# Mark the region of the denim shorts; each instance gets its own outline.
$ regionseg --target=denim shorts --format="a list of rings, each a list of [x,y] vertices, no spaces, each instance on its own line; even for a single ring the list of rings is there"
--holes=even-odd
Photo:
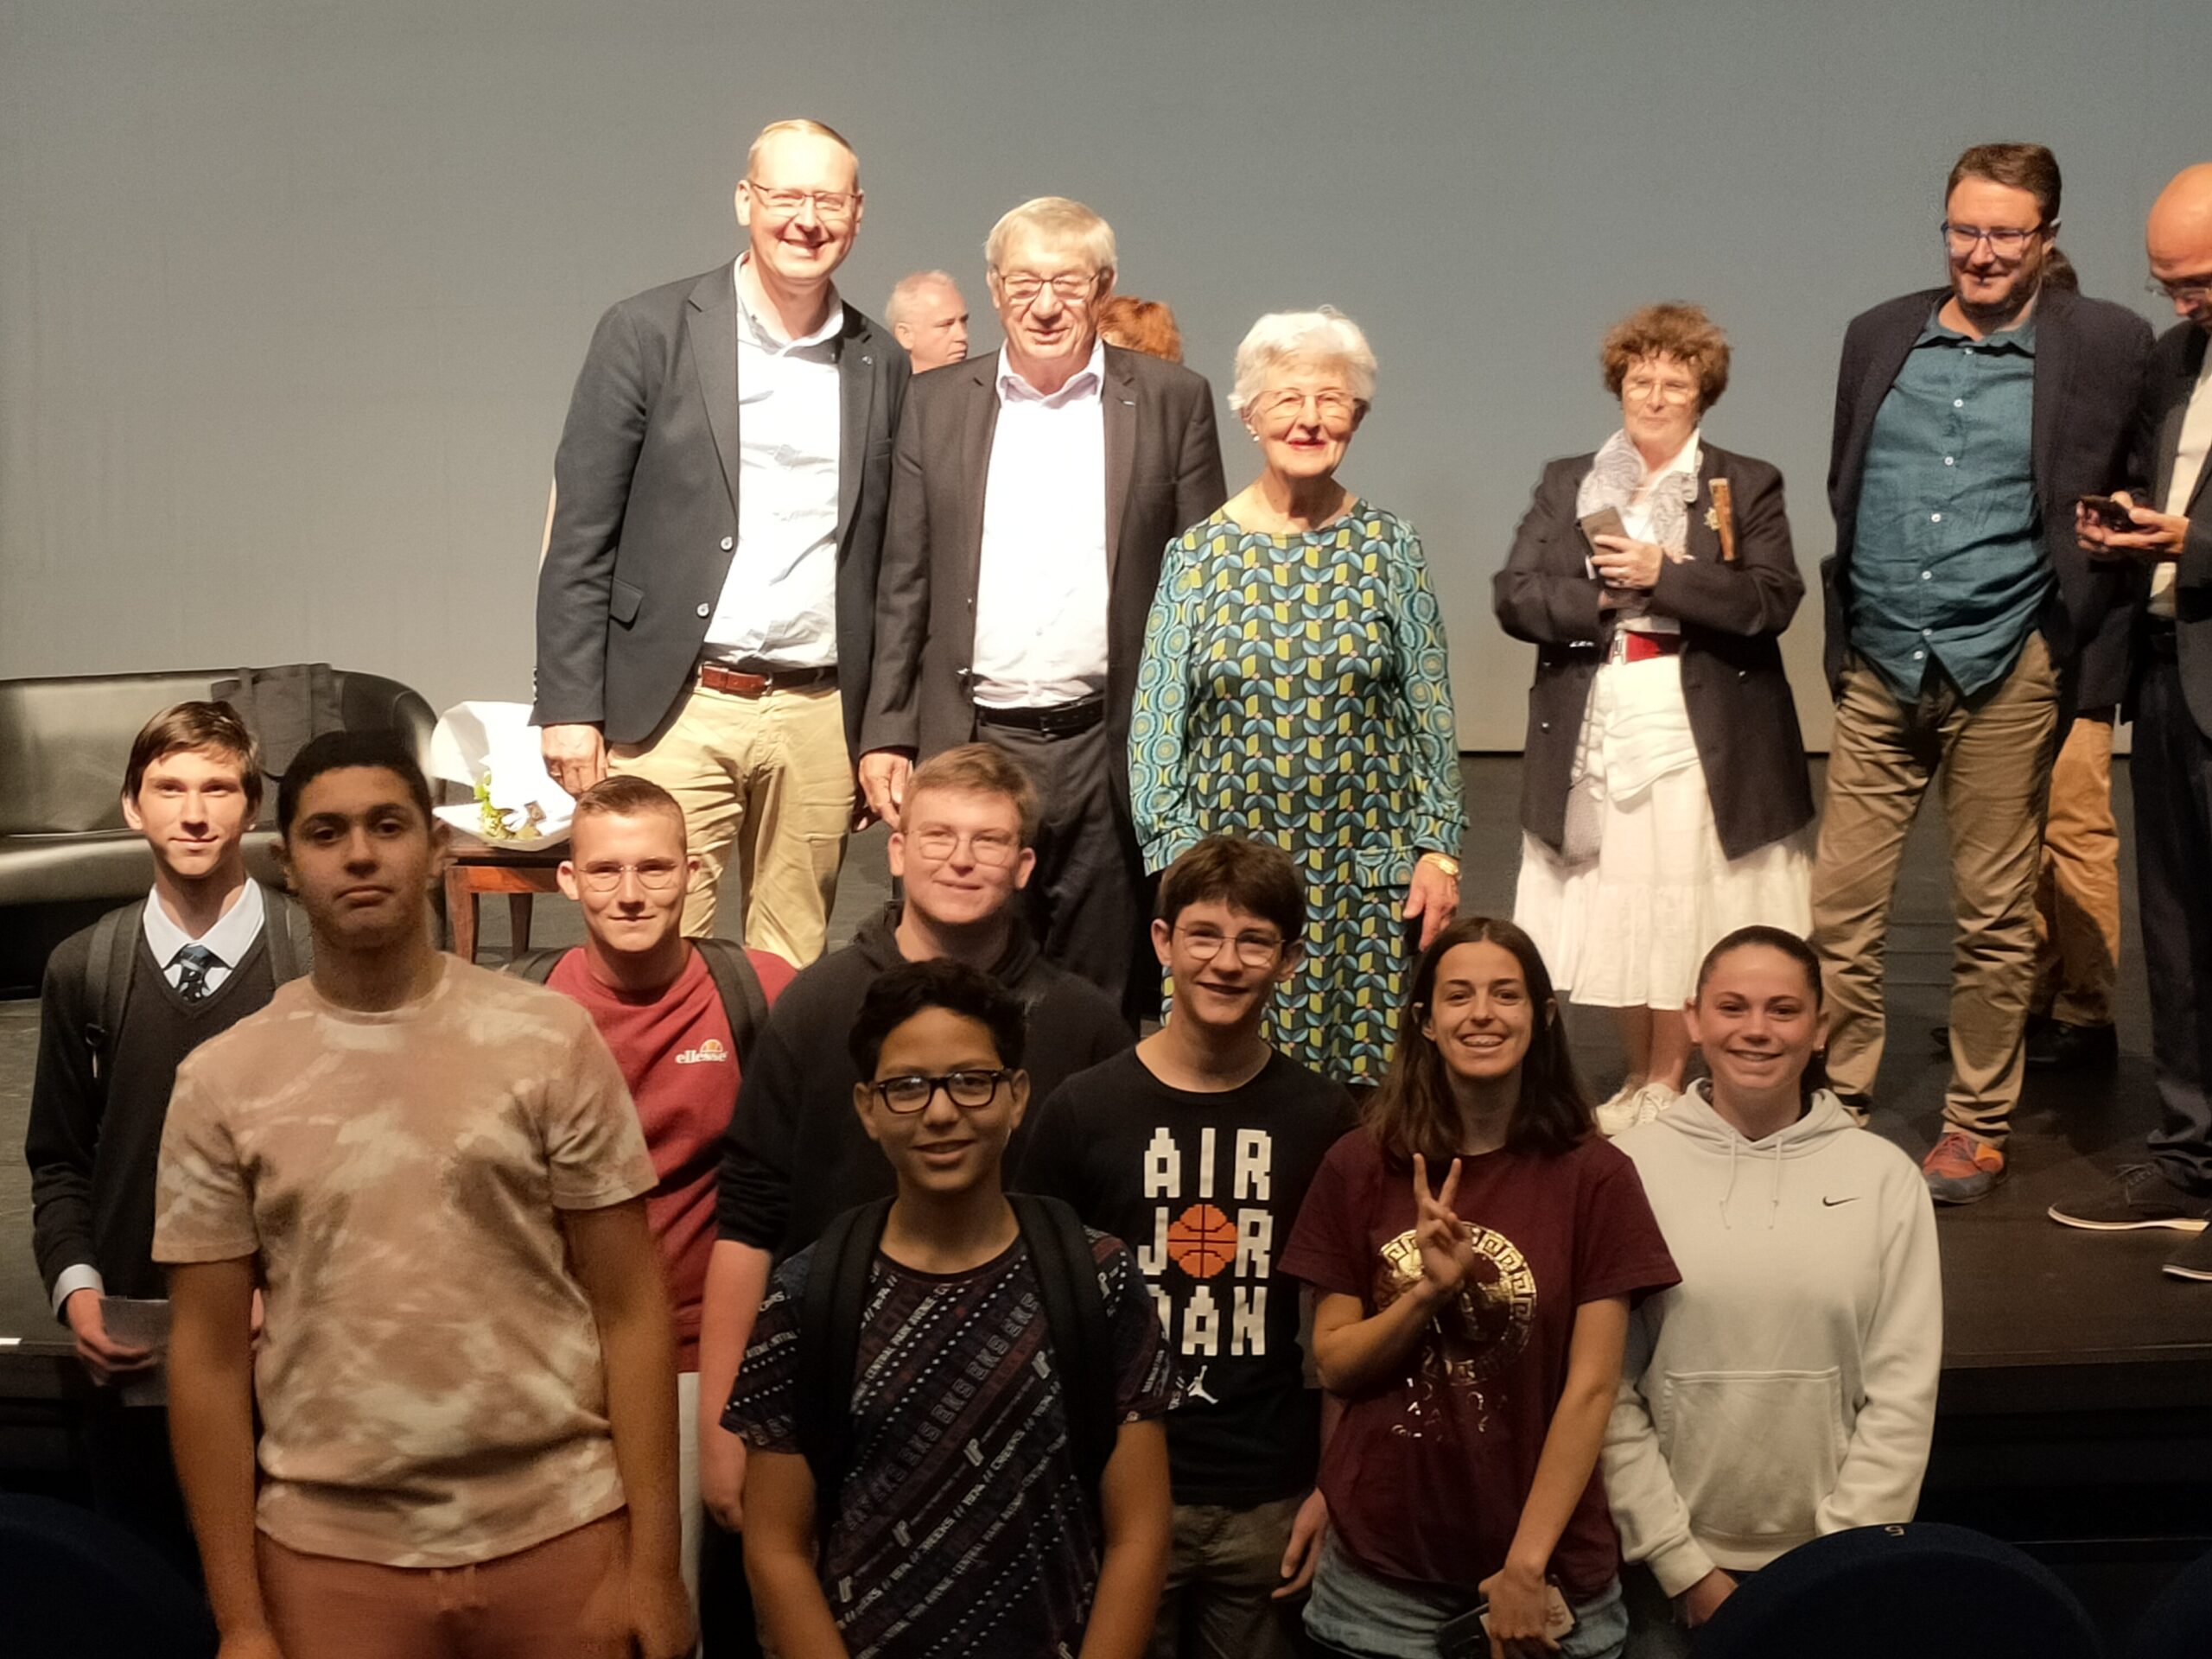
[[[1436,1659],[1436,1630],[1473,1605],[1474,1598],[1420,1591],[1377,1580],[1351,1562],[1332,1534],[1326,1541],[1304,1618],[1306,1633],[1325,1647],[1360,1659]],[[1573,1608],[1577,1627],[1560,1644],[1560,1659],[1619,1659],[1629,1625],[1618,1579],[1597,1596]]]

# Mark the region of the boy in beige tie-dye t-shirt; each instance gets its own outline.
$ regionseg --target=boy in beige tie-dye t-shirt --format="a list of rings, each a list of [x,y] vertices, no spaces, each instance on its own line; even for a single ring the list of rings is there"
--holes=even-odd
[[[257,1257],[264,1277],[267,1319],[253,1366],[260,1414],[258,1529],[293,1550],[398,1567],[446,1567],[513,1554],[623,1507],[607,1417],[601,1346],[589,1303],[567,1264],[557,1211],[599,1209],[649,1192],[657,1180],[618,1067],[582,1010],[565,997],[445,957],[429,994],[390,1012],[360,1013],[328,1003],[308,979],[285,986],[267,1009],[200,1048],[181,1067],[162,1141],[155,1255],[168,1264]]]

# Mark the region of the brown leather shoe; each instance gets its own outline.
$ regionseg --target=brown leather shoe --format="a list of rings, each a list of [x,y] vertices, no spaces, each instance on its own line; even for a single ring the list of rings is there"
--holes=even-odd
[[[2005,1175],[2005,1156],[1999,1147],[1961,1130],[1947,1130],[1923,1160],[1921,1166],[1932,1198],[1939,1204],[1966,1204],[1986,1197]]]

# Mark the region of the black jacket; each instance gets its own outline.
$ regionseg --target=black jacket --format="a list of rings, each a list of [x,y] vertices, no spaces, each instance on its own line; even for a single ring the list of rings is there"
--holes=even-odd
[[[2186,508],[2189,528],[2177,568],[2175,589],[2177,644],[2183,693],[2194,722],[2206,740],[2212,742],[2212,459],[2199,474]],[[2149,487],[2143,501],[2162,512],[2171,480],[2182,425],[2208,350],[2206,330],[2193,323],[2183,323],[2159,338],[2150,363],[2138,441],[2138,474]],[[2138,601],[2147,597],[2149,575],[2139,567],[2130,574]],[[2138,607],[2138,625],[2147,625],[2147,613]]]
[[[2036,301],[2031,464],[2045,544],[2057,582],[2038,623],[2073,700],[2085,706],[2117,700],[2116,646],[2104,646],[2088,665],[2096,670],[2094,686],[2083,683],[2083,653],[2128,602],[2127,575],[2122,568],[2092,563],[2079,549],[2074,531],[2074,501],[2083,493],[2107,493],[2130,482],[2130,454],[2152,336],[2142,317],[2120,305],[2045,287]],[[1849,645],[1850,568],[1859,496],[1874,417],[1931,314],[1949,295],[1947,288],[1906,295],[1864,312],[1847,328],[1838,376],[1828,491],[1836,531],[1835,553],[1821,565],[1826,603],[1825,667],[1832,695],[1838,695]]]
[[[537,589],[534,724],[601,721],[608,743],[640,743],[652,737],[684,696],[732,559],[737,530],[740,467],[737,302],[732,264],[621,301],[601,319],[573,394],[555,463],[556,499]],[[908,357],[884,329],[848,304],[837,348],[842,414],[836,616],[838,676],[849,746],[856,744],[873,657],[874,606],[894,434],[910,374]]]
[[[1777,642],[1802,597],[1778,471],[1770,464],[1703,444],[1699,492],[1690,507],[1685,561],[1663,561],[1648,603],[1650,613],[1681,621],[1683,695],[1720,840],[1732,860],[1787,836],[1811,820],[1814,808],[1803,743]],[[1522,822],[1527,832],[1556,850],[1561,845],[1576,741],[1609,630],[1599,607],[1600,583],[1586,571],[1587,550],[1575,512],[1578,489],[1596,456],[1585,454],[1548,463],[1494,588],[1496,613],[1506,633],[1540,646],[1524,747]],[[1732,495],[1738,559],[1724,563],[1716,529],[1707,524],[1714,477],[1729,480]]]
[[[903,961],[894,935],[899,910],[895,905],[862,925],[852,943],[802,970],[778,998],[742,1075],[736,1106],[724,1143],[717,1200],[718,1236],[784,1255],[813,1243],[829,1221],[844,1211],[896,1192],[894,1172],[861,1126],[852,1102],[857,1075],[847,1044],[866,992],[880,975]],[[1130,1046],[1133,1034],[1115,1006],[1098,988],[1046,962],[1020,925],[992,975],[1022,1000],[1029,1020],[1026,1054],[1033,1103],[1041,1103],[1065,1078]],[[1019,1160],[1019,1134],[1005,1160],[1009,1173]]]

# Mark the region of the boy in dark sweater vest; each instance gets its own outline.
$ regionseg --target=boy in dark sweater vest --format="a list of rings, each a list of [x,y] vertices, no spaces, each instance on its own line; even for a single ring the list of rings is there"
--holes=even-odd
[[[268,1003],[276,983],[305,971],[304,930],[284,898],[247,877],[243,842],[262,804],[262,768],[257,744],[227,703],[188,701],[156,714],[134,740],[121,791],[124,820],[147,840],[156,874],[150,894],[65,940],[48,960],[42,985],[39,1049],[26,1139],[36,1260],[57,1316],[71,1328],[79,1357],[96,1388],[86,1402],[83,1427],[96,1505],[195,1576],[198,1568],[168,1451],[166,1411],[157,1404],[124,1406],[161,1363],[156,1351],[109,1334],[105,1298],[163,1299],[163,1275],[151,1258],[156,1160],[177,1065],[194,1047]]]
[[[1314,1482],[1323,1432],[1323,1395],[1306,1382],[1300,1287],[1276,1266],[1307,1189],[1329,1149],[1352,1122],[1345,1090],[1271,1048],[1263,1028],[1277,988],[1300,965],[1306,909],[1303,881],[1288,855],[1266,842],[1215,836],[1198,843],[1164,873],[1152,939],[1173,988],[1168,1021],[1135,1048],[1067,1079],[1039,1109],[1013,1188],[1066,1201],[1089,1226],[1127,1240],[1152,1295],[1186,1387],[1184,1403],[1166,1421],[1174,1509],[1173,1542],[1150,1659],[1287,1659],[1297,1649],[1295,1610],[1317,1563],[1328,1513]]]

